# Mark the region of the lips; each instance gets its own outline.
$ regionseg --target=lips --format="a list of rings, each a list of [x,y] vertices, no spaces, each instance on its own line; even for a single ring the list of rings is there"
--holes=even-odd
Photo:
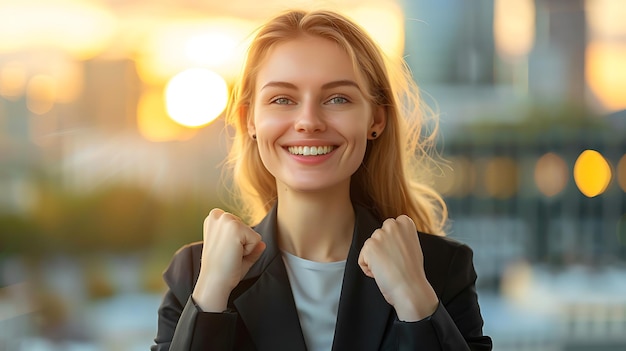
[[[311,156],[324,155],[329,153],[335,149],[335,146],[291,146],[287,148],[290,153],[294,155]]]

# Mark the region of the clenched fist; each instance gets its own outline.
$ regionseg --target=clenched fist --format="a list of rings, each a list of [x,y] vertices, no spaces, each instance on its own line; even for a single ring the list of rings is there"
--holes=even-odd
[[[226,309],[228,298],[231,292],[245,275],[253,264],[257,261],[266,246],[261,240],[261,235],[254,231],[237,217],[220,209],[213,209],[205,219],[203,229],[203,247],[200,274],[192,295],[195,302],[204,312],[221,312]]]
[[[365,274],[375,280],[381,292],[389,304],[393,305],[400,320],[405,321],[417,321],[432,315],[438,306],[438,299],[432,287],[426,278],[423,262],[423,254],[414,222],[407,215],[401,215],[395,219],[391,218],[384,221],[382,227],[374,231],[372,235],[364,244],[359,256],[358,263]]]

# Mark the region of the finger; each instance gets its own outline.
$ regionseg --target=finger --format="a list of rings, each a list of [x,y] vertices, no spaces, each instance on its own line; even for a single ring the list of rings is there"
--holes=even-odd
[[[222,209],[217,208],[213,208],[205,218],[203,224],[203,231],[204,235],[206,235],[208,231],[210,224],[220,218],[224,212]]]
[[[414,222],[409,216],[405,215],[401,215],[397,217],[396,222],[397,223],[405,229],[413,232],[417,232],[416,227]]]
[[[255,262],[259,259],[261,255],[264,251],[267,245],[264,242],[260,241],[252,250],[249,254],[243,257],[241,275],[240,279],[243,279],[250,269]]]
[[[243,247],[243,256],[250,255],[258,244],[262,242],[262,236],[248,227],[244,226],[241,228],[242,236],[240,239]]]
[[[380,230],[387,231],[392,231],[395,226],[397,225],[396,220],[397,219],[391,218],[387,218],[383,223],[380,229]]]
[[[263,241],[259,241],[254,247],[248,254],[244,256],[244,258],[252,263],[256,262],[261,255],[264,251],[266,247],[266,245]]]
[[[367,262],[367,241],[371,240],[369,239],[368,239],[361,250],[358,259],[358,264],[361,269],[365,275],[371,278],[373,278],[374,277],[372,271],[371,271]]]

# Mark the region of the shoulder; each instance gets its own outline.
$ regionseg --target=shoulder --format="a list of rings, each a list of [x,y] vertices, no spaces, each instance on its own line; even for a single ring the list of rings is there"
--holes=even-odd
[[[442,236],[418,232],[418,234],[424,255],[432,254],[438,256],[453,256],[459,254],[472,254],[471,248],[465,244],[455,239],[446,236]]]
[[[436,291],[441,294],[445,289],[457,284],[463,285],[472,283],[476,278],[476,274],[473,265],[473,251],[469,246],[459,241],[449,237],[419,233],[419,237],[422,249],[424,260],[424,267],[428,280]]]
[[[163,275],[165,281],[169,288],[179,300],[184,302],[190,296],[199,275],[202,251],[202,242],[195,242],[183,246],[176,251]]]

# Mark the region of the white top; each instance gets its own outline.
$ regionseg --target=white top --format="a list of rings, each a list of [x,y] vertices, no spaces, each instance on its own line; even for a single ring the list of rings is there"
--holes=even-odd
[[[331,351],[333,341],[343,277],[346,261],[323,263],[306,260],[283,251],[282,257],[286,267],[298,314],[307,349],[311,351]]]

